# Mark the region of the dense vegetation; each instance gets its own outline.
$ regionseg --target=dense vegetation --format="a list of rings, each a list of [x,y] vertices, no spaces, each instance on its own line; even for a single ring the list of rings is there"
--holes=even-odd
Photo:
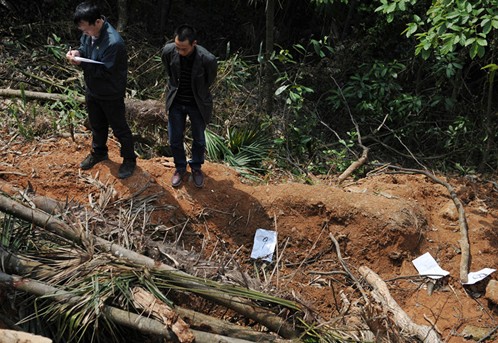
[[[241,169],[264,174],[271,168],[289,171],[296,175],[319,174],[338,174],[359,157],[364,147],[369,147],[369,160],[465,173],[494,173],[497,167],[497,111],[495,82],[498,9],[493,0],[467,1],[444,1],[386,0],[376,1],[334,0],[236,1],[140,1],[128,0],[126,11],[119,11],[119,1],[101,1],[111,23],[122,28],[129,47],[130,67],[128,96],[138,99],[162,99],[165,81],[159,55],[160,48],[171,36],[175,26],[185,21],[194,24],[200,32],[200,42],[219,57],[219,76],[214,91],[216,98],[215,117],[210,127],[209,157],[214,160],[223,160]],[[1,72],[3,87],[77,95],[84,93],[77,69],[66,64],[63,57],[68,46],[77,44],[79,34],[71,21],[71,14],[78,1],[45,0],[35,1],[5,1],[0,4],[0,15],[10,20],[1,22],[3,65]],[[79,102],[58,102],[43,105],[45,109],[25,110],[26,104],[12,106],[4,117],[28,137],[40,133],[27,128],[26,122],[41,114],[52,119],[49,128],[60,130],[84,119],[85,113]],[[165,128],[157,128],[145,137],[137,130],[138,149],[143,159],[155,154],[167,154]],[[273,24],[273,46],[265,48],[266,27]],[[268,21],[266,9],[275,4],[273,21]]]

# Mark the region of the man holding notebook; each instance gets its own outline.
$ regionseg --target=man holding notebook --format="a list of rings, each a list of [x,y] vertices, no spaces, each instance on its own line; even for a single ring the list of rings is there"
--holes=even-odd
[[[132,133],[126,120],[124,99],[127,79],[127,54],[125,44],[121,36],[100,12],[98,6],[88,0],[78,5],[74,13],[73,19],[79,30],[83,33],[80,40],[80,47],[75,50],[71,50],[65,55],[71,64],[82,66],[86,88],[86,102],[89,120],[92,132],[92,151],[80,164],[81,169],[88,170],[98,163],[108,159],[108,150],[107,143],[109,126],[121,145],[121,154],[123,161],[118,172],[118,177],[123,179],[132,175],[136,166],[136,158]],[[92,61],[78,60],[78,56]]]

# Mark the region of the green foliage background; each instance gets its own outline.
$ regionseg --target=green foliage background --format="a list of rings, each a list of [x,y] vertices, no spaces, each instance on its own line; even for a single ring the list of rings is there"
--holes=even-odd
[[[269,61],[274,75],[272,81],[273,111],[267,114],[264,84],[267,80],[263,64],[266,1],[172,1],[163,32],[159,32],[161,1],[140,2],[129,0],[128,5],[128,24],[123,34],[129,47],[130,65],[128,96],[132,98],[162,100],[165,80],[159,56],[162,45],[171,38],[174,27],[183,22],[193,23],[199,30],[200,42],[219,57],[219,77],[213,89],[215,96],[215,116],[210,128],[209,158],[226,162],[258,178],[278,169],[296,175],[341,173],[361,152],[358,139],[370,148],[369,160],[464,173],[495,173],[498,167],[497,136],[497,94],[495,83],[498,7],[493,0],[467,1],[448,1],[384,0],[363,2],[343,0],[286,0],[278,3],[275,18],[275,49]],[[71,21],[71,14],[78,1],[42,1],[23,8],[23,0],[0,5],[0,13],[12,19],[1,24],[3,64],[2,87],[63,93],[76,97],[84,93],[80,71],[64,63],[64,53],[68,46],[77,44],[79,34]],[[72,130],[84,120],[84,108],[77,102],[42,104],[40,109],[23,102],[9,107],[5,122],[15,126],[27,139],[46,131]],[[134,123],[139,142],[138,151],[143,158],[168,153],[165,127],[157,127],[152,131],[138,130],[140,123]],[[114,0],[100,3],[112,24],[117,22],[117,4]],[[43,129],[30,127],[29,122],[39,122],[39,116],[53,118]],[[27,57],[30,67],[24,68],[16,62]],[[258,141],[240,138],[254,137],[254,132],[261,133]]]

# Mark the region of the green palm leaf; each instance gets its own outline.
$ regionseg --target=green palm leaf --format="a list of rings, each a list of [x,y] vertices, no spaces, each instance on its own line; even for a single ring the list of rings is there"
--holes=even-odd
[[[210,131],[206,131],[207,157],[214,161],[224,161],[245,176],[249,176],[260,173],[264,171],[263,162],[268,155],[271,147],[271,141],[268,136],[259,128],[249,129],[232,128],[228,130],[226,139]]]

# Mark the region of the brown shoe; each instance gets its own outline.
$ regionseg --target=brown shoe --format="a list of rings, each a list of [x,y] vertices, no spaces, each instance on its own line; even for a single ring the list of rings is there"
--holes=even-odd
[[[171,180],[171,183],[173,187],[177,187],[180,186],[186,173],[186,171],[180,171],[176,170]]]
[[[199,169],[193,169],[192,172],[192,176],[194,184],[197,188],[202,188],[204,185],[204,176],[201,170]]]

